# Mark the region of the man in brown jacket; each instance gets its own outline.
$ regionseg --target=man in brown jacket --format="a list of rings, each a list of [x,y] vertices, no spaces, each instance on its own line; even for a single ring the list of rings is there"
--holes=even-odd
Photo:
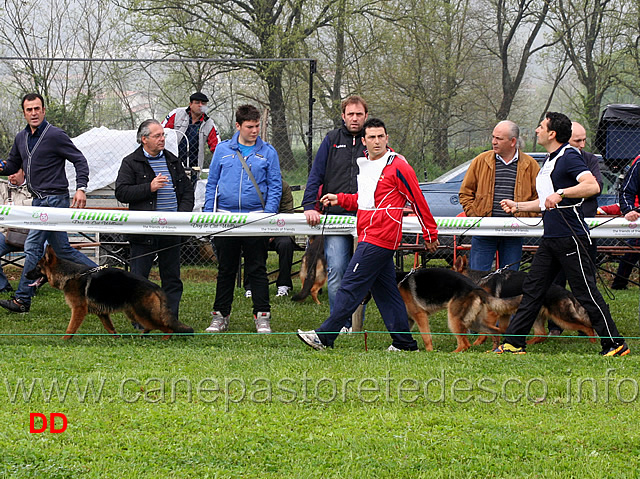
[[[530,156],[519,150],[519,128],[514,122],[506,120],[498,123],[492,132],[492,150],[483,153],[474,158],[464,178],[459,194],[460,202],[466,215],[472,217],[484,217],[488,216],[501,217],[506,216],[500,205],[501,199],[512,198],[518,202],[530,201],[537,198],[535,183],[539,168],[537,162]],[[505,236],[474,236],[471,243],[470,262],[470,269],[486,271],[492,270],[494,258],[497,250],[499,266],[507,266],[511,269],[518,270],[522,253],[522,238]],[[533,216],[529,213],[519,213],[518,216]]]

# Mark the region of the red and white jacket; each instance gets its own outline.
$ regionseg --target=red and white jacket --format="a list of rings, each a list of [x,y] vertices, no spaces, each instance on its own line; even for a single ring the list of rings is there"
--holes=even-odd
[[[395,250],[401,244],[403,211],[408,202],[415,213],[421,225],[425,242],[433,242],[437,240],[437,226],[419,186],[415,172],[403,156],[389,150],[385,155],[378,160],[372,161],[367,157],[358,158],[359,173],[358,178],[358,193],[354,194],[338,193],[338,204],[347,210],[357,210],[357,230],[359,242],[366,242],[383,248]]]

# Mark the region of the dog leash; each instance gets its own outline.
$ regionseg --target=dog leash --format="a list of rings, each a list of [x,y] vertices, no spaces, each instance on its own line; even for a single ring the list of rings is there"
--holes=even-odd
[[[90,269],[79,274],[78,277],[80,277],[92,274],[104,269],[108,268],[108,266],[107,265],[103,265],[101,266],[97,266]]]

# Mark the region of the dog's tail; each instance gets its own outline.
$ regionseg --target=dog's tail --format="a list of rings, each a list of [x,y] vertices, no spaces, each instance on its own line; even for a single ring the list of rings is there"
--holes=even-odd
[[[498,298],[493,296],[485,292],[486,296],[485,295],[486,301],[490,309],[499,315],[510,314],[514,314],[517,310],[522,298],[522,295],[512,297],[502,298]]]
[[[301,301],[310,295],[311,291],[316,279],[316,269],[318,261],[324,261],[324,236],[320,235],[310,237],[310,243],[303,257],[303,264],[305,277],[303,286],[300,292],[291,297],[292,301]]]

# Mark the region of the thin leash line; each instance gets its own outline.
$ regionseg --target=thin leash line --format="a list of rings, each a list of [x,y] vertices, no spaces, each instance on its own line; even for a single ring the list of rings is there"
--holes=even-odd
[[[197,235],[201,238],[209,239],[217,235],[243,227],[272,217],[281,214],[293,213],[297,209],[315,203],[315,199],[313,202],[304,203],[289,209],[270,214],[267,216],[244,223],[241,225],[233,226],[223,230],[203,235]],[[152,255],[188,244],[190,240],[186,240],[177,244],[158,249],[129,258],[129,261]],[[324,221],[323,224],[323,231],[324,229]],[[176,236],[182,236],[181,234]]]
[[[601,284],[609,300],[615,300],[615,295],[611,291],[605,281],[601,274],[599,269],[592,259],[589,252],[571,226],[563,214],[560,213],[560,216],[570,230],[573,238],[579,249],[581,249],[588,262],[592,267],[597,279]],[[586,237],[592,245],[592,239],[588,229]],[[577,213],[576,209],[573,210]]]

